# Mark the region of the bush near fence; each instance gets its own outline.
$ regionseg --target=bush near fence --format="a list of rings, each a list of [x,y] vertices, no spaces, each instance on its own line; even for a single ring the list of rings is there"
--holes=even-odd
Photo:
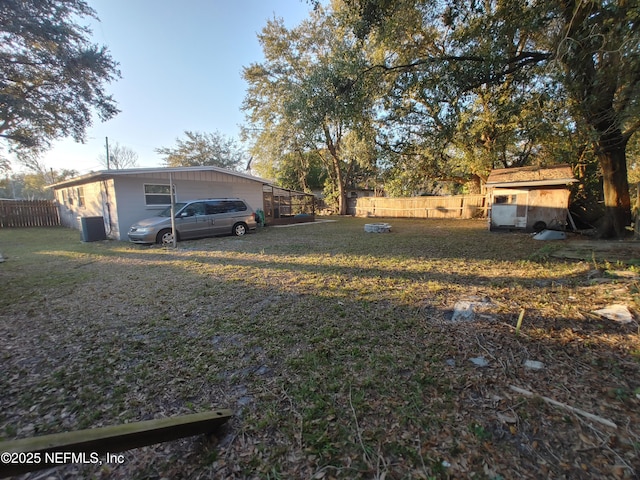
[[[372,217],[411,218],[459,218],[466,219],[486,216],[486,195],[461,195],[459,196],[437,196],[404,198],[366,197],[358,198],[355,208],[355,216]]]
[[[0,228],[31,227],[60,226],[59,212],[55,202],[47,200],[0,200]]]

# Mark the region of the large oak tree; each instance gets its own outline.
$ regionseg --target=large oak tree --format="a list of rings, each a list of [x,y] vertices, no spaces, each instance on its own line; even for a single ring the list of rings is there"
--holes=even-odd
[[[31,158],[49,147],[53,139],[70,136],[79,141],[84,141],[86,129],[91,125],[94,112],[103,122],[118,113],[115,101],[105,91],[105,85],[120,77],[117,65],[106,48],[90,43],[91,29],[76,22],[88,18],[97,18],[95,11],[83,0],[53,0],[41,1],[3,0],[0,4],[0,137],[8,148],[23,158]]]
[[[606,1],[584,0],[541,0],[525,2],[518,0],[491,0],[462,2],[454,0],[345,0],[347,14],[356,34],[389,49],[378,60],[378,68],[387,72],[419,72],[440,82],[439,86],[458,99],[479,88],[491,88],[515,78],[527,91],[562,88],[560,99],[565,99],[572,118],[572,127],[590,139],[602,173],[605,205],[607,210],[606,222],[602,229],[603,236],[623,236],[631,221],[625,146],[640,126],[639,116],[640,110],[640,4],[626,0]],[[398,50],[395,35],[403,28],[400,20],[417,18],[423,23],[422,35],[428,35],[430,49],[413,49],[411,58],[405,53],[415,39],[410,37],[404,51]]]

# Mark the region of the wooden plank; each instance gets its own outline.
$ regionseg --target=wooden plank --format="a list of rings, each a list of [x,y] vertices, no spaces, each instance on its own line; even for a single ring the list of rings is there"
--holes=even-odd
[[[613,422],[597,415],[592,414],[583,410],[545,396],[538,396],[549,404],[563,408],[582,416],[610,427],[616,429],[617,425]],[[528,397],[533,397],[535,396],[533,392],[511,385],[509,389]]]
[[[10,441],[0,442],[0,454],[5,454],[0,465],[0,477],[17,475],[32,471],[61,466],[60,456],[52,455],[56,452],[85,453],[87,459],[92,455],[101,455],[109,453],[126,451],[131,449],[200,434],[211,433],[231,417],[232,412],[226,409],[212,411],[169,418],[157,419],[113,426],[54,434]],[[22,452],[31,454],[30,459],[33,463],[9,463],[5,461],[6,452]],[[70,457],[66,462],[72,462]]]

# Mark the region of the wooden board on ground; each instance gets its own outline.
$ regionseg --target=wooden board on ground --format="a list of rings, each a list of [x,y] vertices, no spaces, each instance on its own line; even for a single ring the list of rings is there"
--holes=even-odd
[[[565,242],[556,250],[549,254],[553,257],[589,261],[616,263],[618,262],[630,265],[640,265],[640,242],[634,241],[613,241],[591,240],[575,240]]]
[[[82,453],[97,455],[122,451],[200,434],[212,433],[232,416],[231,410],[223,409],[213,411],[168,418],[157,419],[92,429],[60,433],[11,441],[0,442],[0,452],[3,452],[3,460],[0,464],[0,477],[12,476],[32,471],[59,466],[65,462],[59,462],[60,456],[46,455],[55,452]],[[28,455],[6,457],[26,461],[6,462],[4,457],[13,453],[24,453]],[[71,463],[72,459],[66,461]]]

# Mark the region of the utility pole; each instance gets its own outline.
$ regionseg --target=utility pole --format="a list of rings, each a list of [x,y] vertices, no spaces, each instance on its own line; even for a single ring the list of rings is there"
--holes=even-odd
[[[106,149],[106,156],[107,170],[111,169],[110,168],[110,161],[109,150],[108,137],[105,137],[106,145],[105,143]]]
[[[177,232],[175,226],[175,209],[174,192],[173,188],[172,175],[169,171],[170,195],[171,199],[170,210],[171,219],[172,241],[172,245],[174,249],[177,247]]]

